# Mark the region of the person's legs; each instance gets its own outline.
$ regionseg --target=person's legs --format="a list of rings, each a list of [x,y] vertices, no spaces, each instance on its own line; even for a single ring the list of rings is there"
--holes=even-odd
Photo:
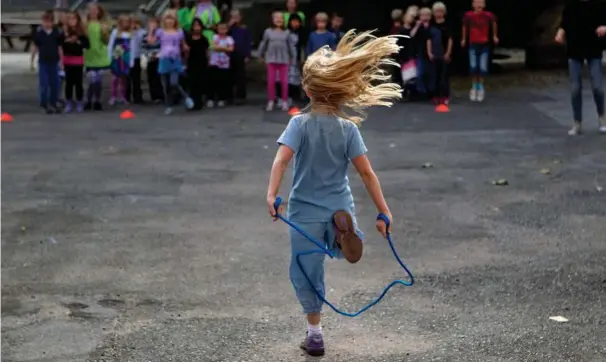
[[[437,102],[437,80],[438,64],[439,60],[435,59],[432,61],[427,62],[426,72],[427,74],[427,82],[426,86],[428,95],[431,97],[434,102]]]
[[[58,70],[58,63],[53,63],[48,73],[49,75],[49,105],[54,108],[58,107],[57,106],[59,94],[60,82],[61,82]]]
[[[478,53],[479,59],[478,58],[479,68],[479,76],[477,82],[477,100],[481,102],[484,100],[485,93],[484,84],[484,78],[488,75],[489,69],[489,62],[488,64],[490,51],[489,46],[483,45],[479,47]]]
[[[130,81],[128,76],[121,76],[120,79],[120,99],[122,103],[127,103],[128,101],[128,92],[127,94],[128,86]]]
[[[74,88],[76,87],[77,77],[76,71],[78,67],[72,66],[65,66],[65,85],[64,89],[66,102],[68,103],[68,105],[72,103],[73,99]]]
[[[168,108],[172,107],[173,104],[172,89],[170,81],[170,74],[160,74],[161,84],[162,82],[163,95],[166,107]]]
[[[142,73],[140,57],[134,60],[134,65],[130,72],[130,83],[132,87],[132,94],[132,101],[135,103],[142,103],[143,99],[141,85],[141,71]]]
[[[157,59],[148,63],[147,73],[150,95],[151,99],[155,101],[162,100],[163,98],[163,89],[158,71],[158,67],[159,63]]]
[[[68,113],[72,111],[73,107],[73,93],[76,86],[77,78],[77,68],[80,67],[72,66],[66,66],[64,70],[65,72],[65,84],[64,88],[66,104],[65,105],[65,112]]]
[[[589,59],[588,62],[590,73],[590,79],[594,100],[599,118],[601,118],[605,116],[603,78],[602,67],[602,58],[596,58],[594,59]]]
[[[103,70],[98,69],[94,73],[94,92],[95,102],[93,106],[94,110],[101,110],[102,108],[101,102],[102,98]]]
[[[320,322],[323,302],[314,289],[323,297],[325,296],[324,271],[324,266],[325,254],[312,242],[307,239],[295,230],[290,227],[289,232],[291,243],[290,279],[298,299],[307,317],[308,324],[307,337],[301,347],[307,351],[310,355],[322,355],[324,352],[324,347]],[[321,242],[326,240],[329,229],[333,229],[331,223],[299,223],[298,225],[308,234]],[[306,255],[302,255],[297,259],[298,254],[307,252],[318,249],[318,253],[313,253]]]
[[[94,93],[94,72],[90,70],[87,69],[86,75],[88,84],[86,98],[87,96],[87,103],[85,107],[85,108],[89,109],[92,108]]]
[[[45,63],[39,62],[38,65],[38,73],[39,89],[40,103],[42,107],[47,108],[49,107],[49,95],[50,73],[48,72],[54,71],[49,65]]]
[[[419,56],[416,60],[417,73],[416,86],[417,92],[421,95],[426,95],[427,90],[426,85],[426,65],[424,61],[423,56]]]
[[[280,64],[278,68],[279,78],[281,86],[281,98],[283,106],[283,108],[288,108],[288,64]]]
[[[181,83],[187,82],[185,78],[182,74],[181,67],[174,71],[170,75],[170,81],[172,88],[176,90],[178,95],[183,99],[185,104],[186,108],[191,109],[194,107],[193,101]]]
[[[276,98],[276,75],[277,69],[276,64],[271,64],[271,63],[266,65],[267,71],[267,89],[268,99],[270,102],[274,102]]]
[[[584,60],[570,59],[568,60],[569,70],[569,74],[571,89],[571,103],[573,111],[574,124],[573,128],[569,132],[570,135],[575,135],[581,132],[582,114],[582,71]]]
[[[244,57],[238,57],[236,60],[235,88],[235,96],[237,100],[242,101],[246,100],[247,94],[247,84],[246,63]]]
[[[82,102],[84,93],[83,88],[83,67],[81,66],[74,66],[73,74],[75,93],[76,100],[79,104],[80,103]]]
[[[443,101],[442,99],[443,103],[447,104],[449,103],[450,91],[450,81],[449,76],[450,76],[448,64],[444,62],[443,66],[442,77]]]
[[[470,100],[474,101],[478,100],[477,99],[478,77],[479,73],[478,56],[476,46],[469,44],[469,61],[470,73],[472,81],[472,87],[470,91]]]
[[[232,88],[231,74],[229,69],[221,69],[217,68],[217,72],[219,80],[217,84],[219,88],[218,89],[218,99],[220,104],[224,104],[225,101],[229,101],[232,91],[233,87]]]
[[[194,109],[202,109],[202,83],[205,81],[202,79],[200,67],[199,65],[190,64],[187,69],[187,77],[189,88],[190,95],[194,103]]]
[[[112,78],[111,89],[111,97],[109,103],[111,105],[115,104],[115,102],[118,96],[118,89],[120,81],[119,76],[115,75],[114,74]]]

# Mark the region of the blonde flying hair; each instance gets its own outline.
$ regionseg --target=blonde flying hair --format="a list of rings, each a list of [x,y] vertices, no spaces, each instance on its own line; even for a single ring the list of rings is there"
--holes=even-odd
[[[393,100],[401,98],[401,87],[389,81],[392,77],[381,67],[399,65],[389,58],[399,50],[396,36],[377,37],[372,35],[372,31],[356,34],[354,30],[350,30],[344,35],[334,52],[327,45],[309,56],[303,67],[302,82],[305,90],[311,99],[311,107],[351,121],[357,125],[361,123],[366,115],[365,109],[374,105],[391,106]],[[346,114],[342,108],[346,108],[354,112],[353,116]]]

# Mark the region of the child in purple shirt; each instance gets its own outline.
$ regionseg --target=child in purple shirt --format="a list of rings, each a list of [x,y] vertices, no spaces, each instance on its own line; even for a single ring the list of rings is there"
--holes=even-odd
[[[160,74],[164,92],[164,97],[167,107],[164,114],[171,115],[174,102],[173,91],[177,90],[185,100],[185,104],[188,109],[192,109],[195,104],[179,83],[179,77],[183,70],[183,66],[181,54],[181,49],[188,50],[187,46],[184,41],[185,37],[183,31],[177,27],[177,21],[175,12],[166,12],[162,19],[162,28],[157,31],[156,35],[160,43],[160,50],[158,54],[159,61],[158,68],[158,73]]]

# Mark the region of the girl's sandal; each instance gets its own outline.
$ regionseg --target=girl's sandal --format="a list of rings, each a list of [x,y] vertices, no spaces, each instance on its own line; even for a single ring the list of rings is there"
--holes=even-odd
[[[353,222],[353,217],[347,212],[342,210],[336,212],[333,216],[333,221],[336,231],[336,243],[341,250],[346,260],[351,263],[356,263],[361,259],[363,252],[363,244],[361,239],[356,232]]]

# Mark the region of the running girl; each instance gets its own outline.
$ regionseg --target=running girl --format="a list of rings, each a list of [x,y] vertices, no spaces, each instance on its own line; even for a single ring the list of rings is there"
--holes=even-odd
[[[102,75],[105,70],[109,68],[111,59],[108,54],[107,45],[109,38],[109,27],[106,21],[106,12],[97,2],[91,2],[88,6],[87,24],[85,28],[87,31],[89,42],[89,47],[84,53],[84,64],[89,84],[87,92],[87,102],[85,108],[87,109],[102,110],[101,102],[102,92]]]
[[[117,100],[122,104],[126,104],[126,93],[130,70],[131,58],[131,45],[133,38],[133,22],[130,16],[126,15],[121,15],[118,20],[117,27],[112,31],[108,46],[108,51],[111,58],[111,69],[113,77],[112,82],[112,94],[108,104],[113,106]]]
[[[392,77],[379,69],[386,65],[394,65],[389,56],[398,51],[397,37],[374,37],[368,32],[357,35],[351,30],[344,37],[334,51],[325,46],[309,57],[303,67],[303,87],[311,102],[311,112],[293,117],[278,140],[279,148],[271,170],[267,198],[270,216],[276,217],[274,205],[283,176],[291,160],[295,157],[293,184],[289,199],[288,218],[307,233],[319,240],[324,240],[328,248],[351,263],[357,262],[362,256],[362,234],[357,228],[353,198],[347,176],[348,164],[353,163],[377,209],[391,220],[391,214],[383,195],[379,181],[366,155],[367,149],[358,129],[364,109],[376,105],[390,106],[393,100],[401,97],[400,85],[385,82]],[[310,279],[306,279],[296,261],[295,255],[314,246],[294,229],[290,229],[291,251],[290,277],[296,294],[307,317],[308,324],[307,335],[301,346],[310,356],[324,355],[324,343],[320,324],[322,304],[310,284],[320,291],[324,291],[324,256],[307,256],[300,259]],[[385,223],[377,221],[376,228],[385,238],[387,232]],[[343,108],[352,109],[358,116],[345,115]]]
[[[178,22],[174,11],[166,11],[163,16],[162,21],[162,28],[157,31],[156,35],[160,42],[158,73],[160,74],[163,87],[166,106],[165,114],[168,115],[172,113],[172,109],[174,102],[174,90],[178,91],[185,100],[185,104],[188,109],[194,108],[194,102],[179,83],[179,75],[183,73],[182,50],[189,51],[188,47],[185,43],[185,36],[183,30],[179,29]]]
[[[281,85],[281,109],[288,112],[288,67],[295,57],[295,47],[291,40],[289,31],[284,29],[284,16],[279,12],[272,13],[272,27],[265,30],[262,41],[259,47],[259,53],[266,63],[267,71],[267,83],[268,101],[266,111],[273,111],[276,98],[276,75]]]
[[[69,12],[66,17],[66,21],[64,39],[62,43],[63,53],[63,60],[65,76],[65,94],[66,100],[65,113],[70,113],[74,107],[74,102],[73,95],[75,90],[77,112],[82,112],[84,107],[83,103],[83,96],[84,52],[89,46],[89,41],[87,36],[85,35],[80,16],[77,12]]]

